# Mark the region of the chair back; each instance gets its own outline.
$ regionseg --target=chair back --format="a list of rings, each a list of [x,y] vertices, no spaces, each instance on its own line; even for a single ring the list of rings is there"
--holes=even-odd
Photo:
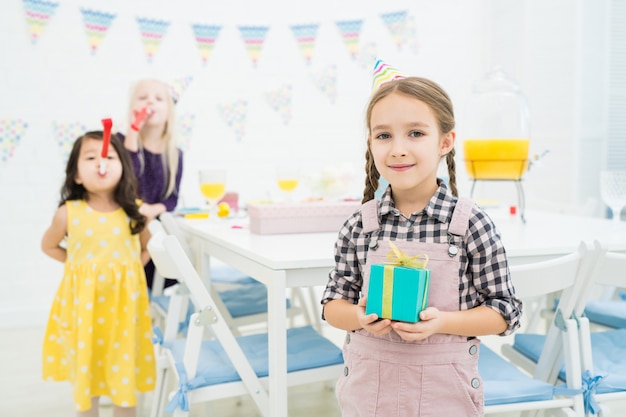
[[[581,242],[576,251],[550,260],[527,264],[511,266],[511,275],[518,297],[523,298],[553,294],[558,294],[559,300],[556,310],[546,335],[546,341],[541,352],[538,363],[534,370],[534,377],[552,383],[556,382],[564,358],[563,333],[568,331],[564,321],[571,318],[575,311],[581,292],[587,288],[585,281],[595,264],[598,255],[597,251],[590,249],[587,243]]]
[[[193,253],[191,248],[188,242],[187,237],[184,232],[180,227],[176,219],[172,213],[168,212],[163,212],[159,217],[160,220],[167,234],[176,236],[178,240],[180,245],[183,249],[187,256],[191,259],[193,259]]]
[[[259,393],[252,396],[259,409],[264,410],[269,409],[269,398],[266,391],[262,386],[236,339],[210,293],[205,286],[193,265],[176,237],[159,232],[152,236],[148,244],[148,248],[157,269],[166,276],[174,277],[185,284],[197,312],[192,315],[183,362],[188,379],[193,379],[197,373],[198,354],[201,348],[204,326],[208,327],[219,342],[245,385],[249,393]]]

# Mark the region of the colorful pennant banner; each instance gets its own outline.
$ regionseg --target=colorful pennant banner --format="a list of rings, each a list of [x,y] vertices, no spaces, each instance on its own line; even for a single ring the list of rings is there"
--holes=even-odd
[[[168,85],[169,91],[175,103],[179,101],[184,92],[188,89],[189,85],[193,79],[193,76],[188,76],[173,80],[167,83]]]
[[[265,38],[270,27],[254,26],[239,26],[239,29],[249,56],[254,66],[256,67]]]
[[[397,12],[381,14],[381,17],[391,36],[394,42],[398,48],[401,48],[406,39],[405,37],[406,33],[407,17],[408,14],[406,10]]]
[[[336,22],[337,26],[339,30],[343,40],[352,58],[356,60],[359,49],[359,43],[360,33],[363,22],[363,20],[351,20],[349,21],[342,21]]]
[[[178,114],[176,125],[176,137],[177,137],[179,146],[185,151],[189,150],[190,148],[192,133],[195,123],[196,115],[192,113],[184,113],[179,115]]]
[[[221,26],[199,24],[192,24],[192,30],[199,49],[203,64],[206,65],[210,57],[221,29]]]
[[[16,149],[28,126],[28,125],[23,119],[8,119],[0,119],[0,161],[5,162],[14,156]]]
[[[370,70],[374,65],[376,61],[378,54],[377,50],[377,46],[374,42],[370,42],[361,46],[361,47],[356,60],[359,66],[363,69]]]
[[[335,103],[337,96],[337,71],[335,65],[331,65],[312,71],[311,76],[313,84],[329,99],[331,103]]]
[[[305,59],[307,65],[311,64],[313,52],[314,50],[319,24],[309,24],[305,25],[294,25],[290,27],[295,37],[299,47]]]
[[[86,132],[87,128],[83,123],[79,122],[53,121],[52,124],[55,141],[60,149],[64,164],[66,163],[75,140]]]
[[[138,17],[136,19],[139,26],[146,55],[149,63],[151,62],[159,47],[165,34],[167,32],[170,22],[161,20]]]
[[[292,85],[285,85],[275,89],[264,93],[264,97],[270,107],[278,113],[286,126],[291,121],[292,106]]]
[[[89,45],[93,56],[96,53],[98,48],[112,23],[116,15],[114,14],[81,8],[80,10],[82,14]]]
[[[31,43],[36,44],[42,33],[59,4],[58,2],[54,2],[37,0],[23,0],[25,11],[26,21],[31,38]]]
[[[244,99],[238,99],[230,103],[218,104],[217,107],[220,114],[229,127],[231,127],[235,135],[236,141],[241,141],[245,133],[248,101]]]
[[[416,54],[418,53],[418,46],[417,27],[416,20],[415,16],[409,16],[407,21],[406,36],[404,43],[408,44],[411,51]]]

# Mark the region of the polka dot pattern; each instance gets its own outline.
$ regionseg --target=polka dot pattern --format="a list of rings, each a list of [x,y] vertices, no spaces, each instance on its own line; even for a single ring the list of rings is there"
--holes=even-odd
[[[141,249],[138,236],[129,234],[128,218],[122,209],[108,213],[96,212],[83,201],[67,202],[68,215],[67,260],[64,275],[52,303],[42,350],[42,368],[44,380],[70,381],[73,387],[74,404],[77,412],[90,409],[92,396],[109,396],[116,405],[127,407],[136,406],[136,393],[154,390],[156,369],[151,340],[151,322],[144,270],[139,256]]]

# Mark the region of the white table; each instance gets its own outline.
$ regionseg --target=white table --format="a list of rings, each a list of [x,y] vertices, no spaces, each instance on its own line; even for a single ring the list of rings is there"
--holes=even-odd
[[[204,254],[218,259],[253,277],[266,285],[268,291],[269,375],[270,415],[274,417],[287,417],[288,411],[286,368],[286,307],[284,301],[286,288],[326,285],[328,273],[334,266],[333,247],[338,233],[285,234],[279,235],[254,235],[246,228],[233,228],[232,226],[245,226],[245,219],[212,222],[205,220],[181,220],[182,227],[190,234],[197,255]],[[576,250],[580,241],[598,239],[604,241],[610,250],[626,251],[626,222],[614,223],[609,220],[544,212],[534,212],[529,210],[526,214],[526,225],[495,212],[492,216],[501,233],[511,264],[527,263],[558,256]],[[208,271],[207,256],[197,256],[197,267],[204,271]]]

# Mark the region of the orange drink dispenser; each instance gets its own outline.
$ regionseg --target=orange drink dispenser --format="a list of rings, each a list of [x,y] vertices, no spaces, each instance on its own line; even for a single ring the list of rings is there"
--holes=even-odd
[[[519,85],[506,74],[501,67],[494,67],[484,77],[474,84],[468,108],[467,127],[462,131],[464,160],[466,169],[471,180],[475,181],[516,181],[519,204],[523,218],[524,200],[520,182],[529,165],[530,119],[527,99],[522,93]]]

